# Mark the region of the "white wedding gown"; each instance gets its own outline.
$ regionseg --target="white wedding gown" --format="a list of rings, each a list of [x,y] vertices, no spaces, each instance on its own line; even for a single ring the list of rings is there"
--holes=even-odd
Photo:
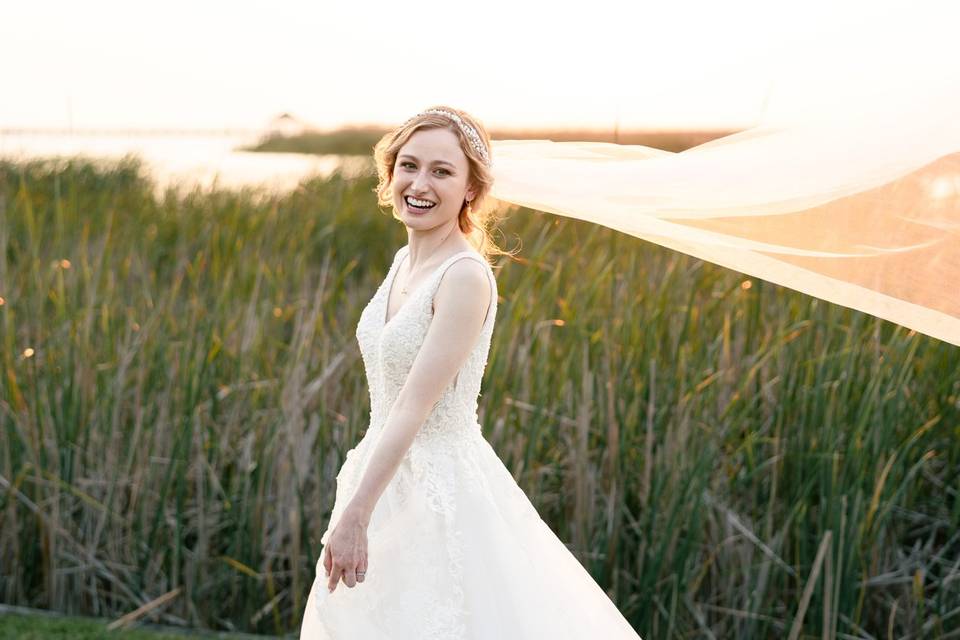
[[[497,292],[493,271],[478,253],[468,250],[447,258],[415,291],[387,323],[387,301],[392,280],[408,248],[397,251],[389,272],[362,313],[356,331],[370,390],[371,414],[369,429],[347,456],[338,474],[335,502],[316,566],[316,577],[305,607],[300,638],[307,640],[615,640],[640,638],[602,589],[541,518],[481,432],[477,414],[477,401],[496,316]],[[484,264],[492,285],[491,303],[477,344],[424,423],[372,513],[368,529],[368,566],[365,581],[349,589],[343,582],[329,595],[323,563],[326,542],[357,486],[384,425],[384,421],[414,361],[431,320],[433,296],[448,265],[464,257]]]

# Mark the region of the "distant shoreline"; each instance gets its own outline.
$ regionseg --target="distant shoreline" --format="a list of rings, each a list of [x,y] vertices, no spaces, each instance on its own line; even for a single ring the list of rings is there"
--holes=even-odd
[[[604,131],[592,129],[511,129],[491,130],[490,135],[493,140],[520,139],[547,139],[555,141],[587,141],[649,146],[669,151],[677,152],[735,133],[739,130],[691,130],[687,131],[667,130]],[[370,155],[374,146],[389,129],[385,127],[346,127],[330,131],[307,131],[291,135],[276,133],[266,134],[255,144],[239,148],[240,151],[352,155]]]
[[[375,125],[351,125],[329,130],[305,129],[301,131],[259,130],[232,128],[213,129],[152,128],[119,128],[115,129],[56,127],[14,127],[0,128],[0,137],[9,136],[123,139],[128,138],[188,138],[193,137],[234,138],[240,140],[234,151],[251,152],[290,153],[320,155],[370,156],[375,145],[391,127]],[[673,152],[678,152],[737,132],[742,129],[659,129],[615,131],[611,129],[570,128],[515,129],[492,129],[490,133],[492,140],[519,140],[546,139],[556,141],[585,141],[647,146]]]

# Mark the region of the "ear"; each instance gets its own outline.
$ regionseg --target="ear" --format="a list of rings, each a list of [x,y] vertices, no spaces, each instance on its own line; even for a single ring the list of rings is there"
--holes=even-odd
[[[476,186],[472,185],[467,188],[465,194],[464,199],[471,202],[475,199],[477,191]]]

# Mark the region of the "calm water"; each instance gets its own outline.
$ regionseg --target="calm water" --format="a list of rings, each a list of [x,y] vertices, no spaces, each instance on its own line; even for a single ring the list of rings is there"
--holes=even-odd
[[[368,158],[332,155],[317,156],[304,154],[247,152],[235,150],[256,140],[249,137],[222,135],[141,135],[72,134],[0,133],[0,157],[21,159],[26,158],[81,156],[108,159],[134,154],[142,158],[161,191],[169,185],[185,188],[215,184],[228,187],[259,186],[272,190],[286,190],[295,187],[302,178],[315,175],[327,175],[339,167],[348,176],[371,170],[372,163]]]

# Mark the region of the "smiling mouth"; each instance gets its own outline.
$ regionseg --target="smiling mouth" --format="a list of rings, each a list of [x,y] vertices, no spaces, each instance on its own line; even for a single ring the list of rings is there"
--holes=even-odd
[[[414,211],[421,212],[426,211],[434,207],[437,204],[427,200],[423,200],[412,198],[409,196],[405,196],[404,201],[408,208]]]

